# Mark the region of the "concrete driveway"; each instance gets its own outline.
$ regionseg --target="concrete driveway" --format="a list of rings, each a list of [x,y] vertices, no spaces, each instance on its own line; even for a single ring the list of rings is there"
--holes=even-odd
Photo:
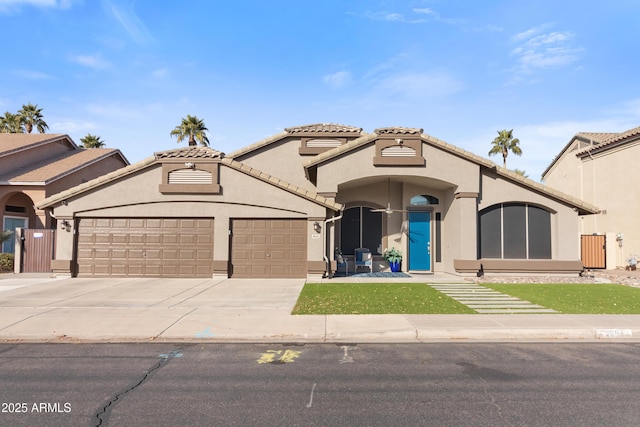
[[[260,280],[230,279],[84,278],[62,279],[36,275],[0,275],[0,342],[148,342],[152,341],[189,342],[405,342],[480,341],[546,341],[550,340],[595,341],[601,340],[640,341],[640,315],[565,315],[561,314],[473,315],[290,315],[305,281],[301,279],[282,279]]]

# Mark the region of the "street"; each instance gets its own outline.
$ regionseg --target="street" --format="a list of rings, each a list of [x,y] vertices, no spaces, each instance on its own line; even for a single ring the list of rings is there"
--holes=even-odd
[[[0,426],[128,426],[201,425],[212,426],[294,425],[441,426],[463,425],[486,426],[634,426],[640,424],[640,344],[626,343],[580,344],[571,343],[551,344],[305,344],[180,344],[158,343],[132,344],[0,344]]]

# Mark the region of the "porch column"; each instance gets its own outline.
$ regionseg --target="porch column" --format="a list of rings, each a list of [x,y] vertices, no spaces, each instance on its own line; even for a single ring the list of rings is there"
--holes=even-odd
[[[459,206],[459,231],[460,241],[459,254],[458,259],[473,260],[477,259],[478,236],[477,225],[477,201],[478,193],[474,192],[460,192],[455,194],[456,201]]]

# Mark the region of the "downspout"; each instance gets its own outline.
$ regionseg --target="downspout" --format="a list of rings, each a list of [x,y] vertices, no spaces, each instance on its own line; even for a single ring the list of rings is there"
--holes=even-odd
[[[327,238],[326,233],[328,223],[332,223],[338,220],[342,219],[343,215],[344,207],[340,211],[340,215],[328,219],[324,221],[324,226],[322,231],[323,249],[323,258],[325,262],[326,266],[325,272],[328,278],[330,275],[330,260],[327,254],[326,239]]]

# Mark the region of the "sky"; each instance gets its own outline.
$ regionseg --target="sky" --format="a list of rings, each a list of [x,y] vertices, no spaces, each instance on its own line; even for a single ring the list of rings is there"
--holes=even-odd
[[[502,164],[502,156],[487,156],[498,130],[511,129],[520,142],[522,156],[508,155],[507,167],[523,170],[535,181],[577,132],[620,132],[640,126],[640,33],[637,29],[640,1],[634,0],[595,1],[591,0],[206,0],[0,0],[0,36],[3,45],[0,66],[0,114],[17,111],[26,103],[38,104],[51,133],[66,133],[78,144],[88,133],[101,137],[109,148],[119,148],[131,164],[151,156],[156,152],[180,147],[169,132],[189,113],[205,121],[212,148],[229,153],[283,131],[287,127],[316,123],[336,123],[359,127],[369,133],[380,127],[399,126],[421,128],[427,134]]]

